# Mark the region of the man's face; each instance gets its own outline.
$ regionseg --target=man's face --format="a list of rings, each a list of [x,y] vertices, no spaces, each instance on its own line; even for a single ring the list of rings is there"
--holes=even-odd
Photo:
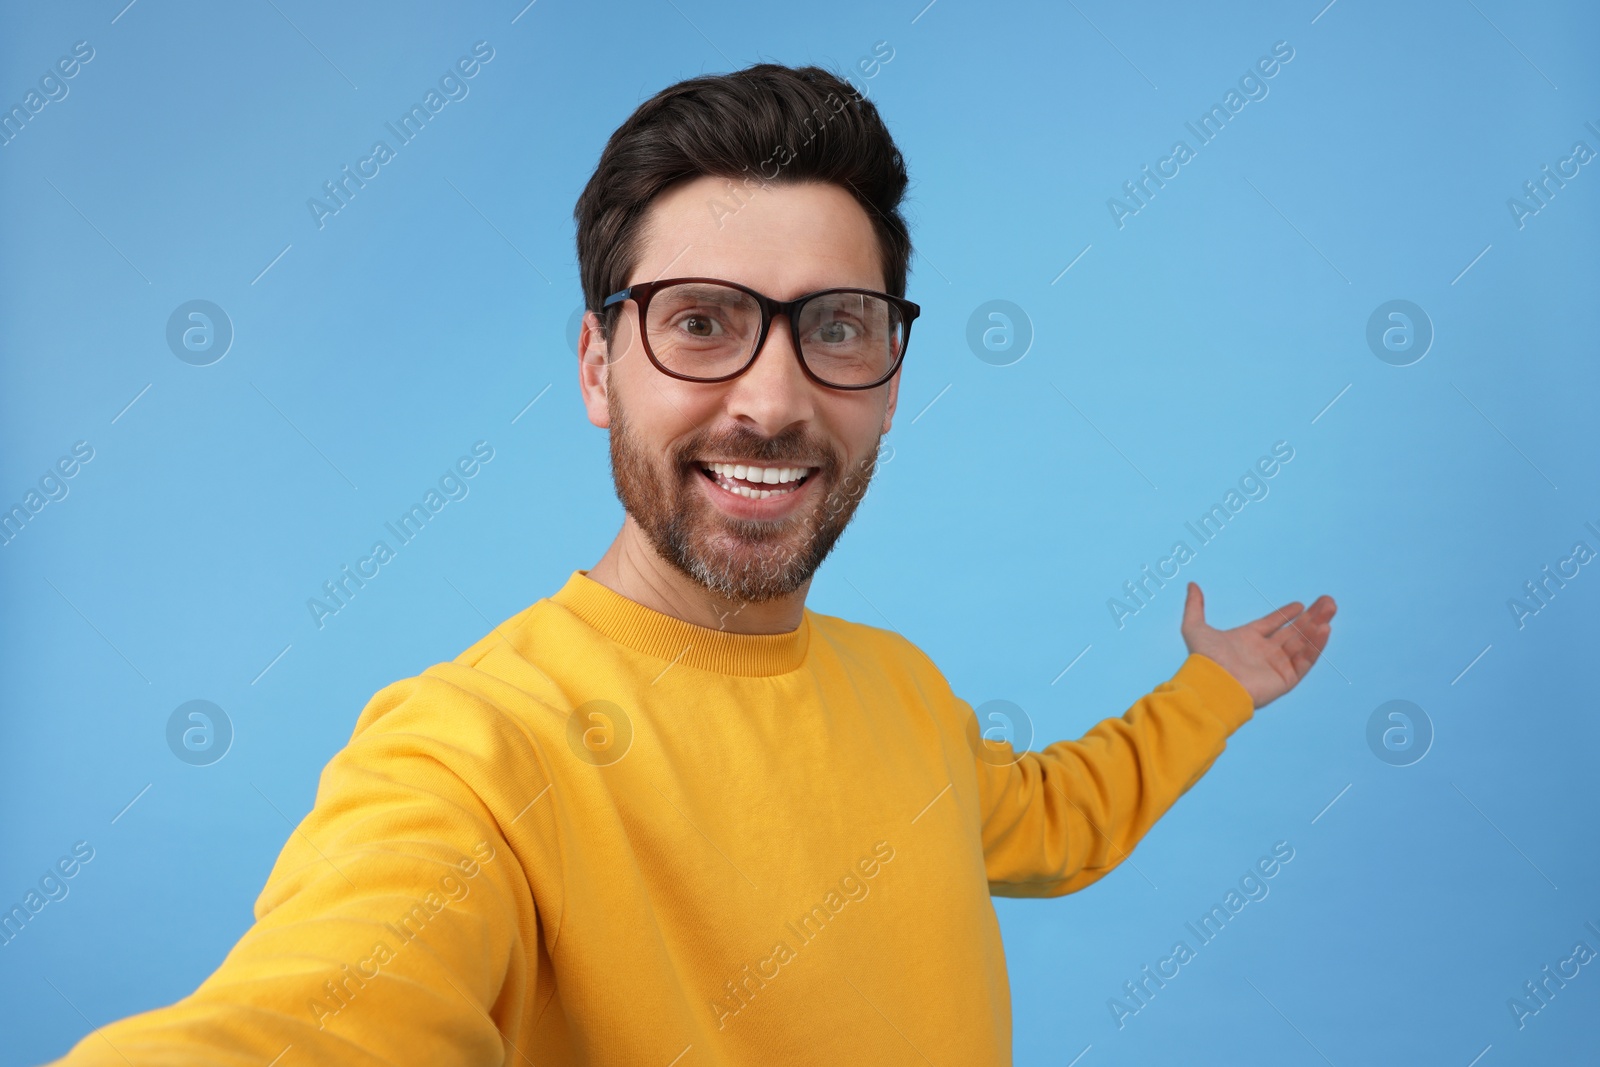
[[[685,382],[660,373],[642,349],[636,303],[626,302],[607,351],[592,313],[585,317],[580,375],[588,414],[593,424],[608,429],[617,494],[629,516],[661,557],[717,596],[757,604],[803,588],[848,524],[870,480],[880,437],[890,429],[900,377],[870,390],[842,391],[818,385],[803,375],[785,318],[776,318],[755,364],[737,379],[720,383]],[[780,300],[829,287],[885,288],[877,242],[868,214],[847,191],[830,184],[804,183],[747,191],[741,208],[722,178],[700,177],[670,190],[652,203],[631,282],[692,275],[738,282]],[[752,483],[751,470],[740,480],[709,469],[711,464],[777,469],[785,481]]]

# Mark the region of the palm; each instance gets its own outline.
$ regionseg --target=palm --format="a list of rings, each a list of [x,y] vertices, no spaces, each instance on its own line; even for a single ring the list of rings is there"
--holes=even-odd
[[[1288,692],[1310,671],[1329,639],[1332,618],[1337,609],[1332,597],[1322,595],[1307,610],[1299,601],[1292,602],[1266,616],[1230,630],[1219,630],[1204,622],[1204,597],[1197,584],[1190,582],[1180,630],[1190,653],[1204,654],[1222,666],[1246,688],[1258,709]]]

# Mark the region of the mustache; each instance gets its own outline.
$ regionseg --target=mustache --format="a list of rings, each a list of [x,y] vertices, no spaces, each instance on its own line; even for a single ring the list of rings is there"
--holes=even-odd
[[[836,475],[842,463],[835,451],[822,442],[812,440],[798,430],[768,438],[752,431],[732,431],[713,435],[709,434],[693,439],[680,449],[675,460],[680,469],[687,471],[696,466],[703,457],[735,456],[762,464],[818,467],[818,473],[825,478]]]

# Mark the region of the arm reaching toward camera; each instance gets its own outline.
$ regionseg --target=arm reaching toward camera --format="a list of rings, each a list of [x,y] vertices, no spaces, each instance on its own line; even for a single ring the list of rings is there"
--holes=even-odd
[[[98,1027],[55,1064],[66,1066],[150,1064],[165,1067],[291,1067],[295,1064],[501,1063],[518,1036],[515,1010],[539,976],[518,932],[534,929],[541,918],[518,858],[479,790],[498,753],[522,749],[513,724],[489,706],[464,700],[458,690],[430,674],[393,684],[376,696],[361,717],[352,740],[324,768],[314,807],[290,835],[255,906],[255,922],[195,992],[176,1003]],[[528,765],[519,769],[532,782],[541,772]],[[445,714],[452,716],[449,732],[439,728]]]

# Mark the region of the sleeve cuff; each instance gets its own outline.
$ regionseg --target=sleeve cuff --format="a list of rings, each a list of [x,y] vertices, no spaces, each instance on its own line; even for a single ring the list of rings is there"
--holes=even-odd
[[[1255,708],[1253,699],[1243,685],[1219,663],[1203,654],[1191,653],[1173,678],[1174,683],[1194,689],[1202,697],[1205,707],[1223,723],[1230,734],[1252,718]]]

